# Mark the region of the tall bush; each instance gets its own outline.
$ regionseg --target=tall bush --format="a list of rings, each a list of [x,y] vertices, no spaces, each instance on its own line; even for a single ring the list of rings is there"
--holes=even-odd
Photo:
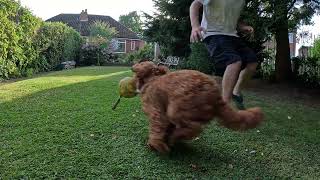
[[[98,66],[107,64],[112,63],[115,61],[116,57],[108,48],[101,48],[101,47],[94,44],[89,44],[89,43],[82,46],[80,59],[79,64],[83,66],[97,65]]]
[[[311,50],[311,52],[312,56],[319,59],[320,62],[320,38],[316,39],[318,40],[315,40],[314,45]]]
[[[78,32],[71,28],[66,28],[65,35],[66,39],[65,39],[63,55],[63,59],[66,61],[77,61],[79,58],[79,56],[82,44],[84,43],[84,39],[82,38]]]
[[[0,80],[5,79],[23,76],[28,76],[38,72],[51,70],[61,62],[68,60],[74,60],[78,59],[79,51],[82,41],[80,34],[71,28],[61,23],[46,23],[34,16],[32,14],[29,10],[21,6],[19,2],[10,0],[0,0]]]
[[[112,40],[117,34],[118,33],[115,28],[111,27],[109,24],[99,21],[97,21],[91,25],[89,29],[89,37],[87,38],[87,42],[83,45],[81,49],[81,53],[80,64],[83,65],[102,65],[109,62],[113,61],[113,57],[112,53],[110,49],[111,42]]]
[[[82,39],[79,33],[73,29],[62,23],[58,23],[56,22],[52,23],[48,22],[43,24],[39,30],[35,41],[35,45],[37,48],[39,55],[39,61],[34,65],[38,71],[43,71],[52,70],[56,68],[61,62],[66,61],[77,60],[80,49],[82,43]]]
[[[37,53],[35,48],[33,45],[33,40],[37,30],[40,26],[41,20],[32,15],[28,9],[22,7],[18,2],[10,0],[1,0],[0,3],[0,69],[0,78],[18,77],[27,74],[28,70],[33,62],[37,60]]]
[[[101,21],[96,21],[90,26],[89,31],[89,41],[91,44],[95,44],[101,47],[102,48],[108,48],[112,39],[118,34],[117,30],[113,27],[106,23]]]
[[[186,62],[181,62],[183,63],[182,68],[197,70],[207,74],[212,74],[213,71],[214,73],[214,65],[212,61],[211,61],[207,50],[204,44],[202,43],[196,43],[190,45],[191,51],[191,53]]]

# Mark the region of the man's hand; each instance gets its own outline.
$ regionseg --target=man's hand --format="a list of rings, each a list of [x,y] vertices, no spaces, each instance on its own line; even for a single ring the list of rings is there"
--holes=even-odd
[[[201,6],[202,8],[202,3],[199,2],[201,1],[195,0],[194,0],[191,5],[190,8],[190,18],[192,30],[190,38],[190,42],[192,43],[199,42],[199,40],[202,40],[202,36],[201,32],[204,31],[204,28],[200,26],[199,21],[199,10]]]
[[[244,25],[239,27],[240,32],[248,34],[250,34],[254,33],[254,28],[251,26]]]
[[[254,28],[252,26],[244,25],[240,25],[238,28],[238,30],[242,37],[249,41],[250,42],[254,40]]]
[[[206,31],[205,30],[203,27],[199,26],[197,27],[193,27],[192,30],[190,38],[190,42],[193,43],[200,42],[198,41],[202,40],[203,36],[202,38],[202,31]]]

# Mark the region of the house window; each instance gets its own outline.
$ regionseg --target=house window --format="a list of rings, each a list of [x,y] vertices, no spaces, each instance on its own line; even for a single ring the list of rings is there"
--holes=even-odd
[[[131,41],[131,50],[135,50],[135,45],[136,45],[135,41]]]
[[[125,53],[126,51],[126,41],[124,40],[118,40],[118,48],[114,51],[117,53]]]
[[[294,34],[293,33],[289,33],[289,43],[294,43]]]

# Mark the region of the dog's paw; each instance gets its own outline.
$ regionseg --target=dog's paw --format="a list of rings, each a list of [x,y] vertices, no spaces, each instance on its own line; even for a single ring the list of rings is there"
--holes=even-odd
[[[162,154],[165,154],[170,152],[170,149],[167,144],[161,141],[148,141],[148,144],[147,144],[150,149],[153,150],[154,150]]]

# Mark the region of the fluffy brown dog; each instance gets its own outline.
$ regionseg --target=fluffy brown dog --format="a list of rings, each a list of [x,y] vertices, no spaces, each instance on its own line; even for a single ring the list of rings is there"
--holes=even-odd
[[[149,118],[149,133],[148,146],[153,149],[157,150],[158,152],[165,153],[170,151],[170,146],[174,145],[177,140],[190,140],[198,136],[202,131],[203,127],[216,117],[217,117],[220,124],[227,128],[235,130],[244,130],[256,127],[263,119],[263,114],[259,108],[254,108],[242,111],[236,111],[223,101],[219,87],[213,78],[200,72],[191,70],[183,70],[171,72],[164,66],[157,66],[153,63],[149,61],[136,64],[132,67],[139,92],[140,91],[142,102],[143,110]]]

